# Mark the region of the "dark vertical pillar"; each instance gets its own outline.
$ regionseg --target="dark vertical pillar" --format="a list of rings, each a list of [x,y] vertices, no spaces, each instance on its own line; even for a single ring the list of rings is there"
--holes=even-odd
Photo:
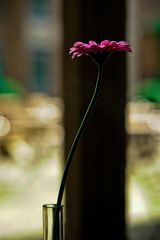
[[[66,233],[66,239],[82,240],[95,239],[126,240],[125,231],[126,226],[125,219],[125,150],[126,146],[125,125],[126,78],[125,54],[122,53],[114,55],[105,66],[101,88],[97,103],[91,115],[86,128],[81,139],[80,144],[75,155],[67,183],[66,194],[66,208],[67,212]],[[63,64],[65,115],[66,143],[66,152],[67,152],[90,98],[95,83],[97,70],[95,65],[89,58],[85,57],[75,60],[70,60],[68,53],[69,47],[76,41],[87,41],[92,40],[101,41],[105,39],[118,40],[125,40],[125,0],[118,1],[96,0],[90,0],[86,1],[82,0],[70,1],[63,1],[64,33],[64,49]]]

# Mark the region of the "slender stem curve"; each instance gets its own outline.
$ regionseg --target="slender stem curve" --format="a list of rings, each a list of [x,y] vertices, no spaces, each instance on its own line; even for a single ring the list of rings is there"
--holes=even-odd
[[[103,68],[103,64],[98,64],[98,73],[96,82],[94,91],[91,99],[87,109],[82,120],[79,128],[73,142],[68,155],[66,163],[64,170],[64,171],[61,183],[59,193],[57,200],[57,206],[60,206],[61,204],[64,190],[66,181],[68,174],[72,161],[72,159],[79,141],[81,134],[86,123],[88,119],[89,115],[89,114],[94,106],[94,105],[96,101],[100,86],[100,81],[102,76]]]
[[[80,125],[73,142],[70,149],[67,159],[66,163],[62,177],[61,183],[57,200],[57,206],[54,217],[54,229],[53,240],[58,240],[56,230],[58,227],[58,221],[59,207],[61,206],[62,202],[63,195],[66,181],[68,174],[72,161],[73,156],[75,152],[77,146],[79,142],[80,137],[85,125],[86,124],[90,113],[93,108],[96,101],[97,97],[100,87],[100,83],[102,76],[103,68],[103,64],[97,64],[98,66],[98,71],[97,78],[93,94],[90,101],[86,111]]]

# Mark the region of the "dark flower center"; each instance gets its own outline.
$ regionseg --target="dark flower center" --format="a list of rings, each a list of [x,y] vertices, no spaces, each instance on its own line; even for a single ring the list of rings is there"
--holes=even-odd
[[[87,55],[91,56],[91,57],[96,63],[101,64],[102,64],[107,61],[107,60],[113,52],[111,51],[107,51],[105,52],[91,53]]]

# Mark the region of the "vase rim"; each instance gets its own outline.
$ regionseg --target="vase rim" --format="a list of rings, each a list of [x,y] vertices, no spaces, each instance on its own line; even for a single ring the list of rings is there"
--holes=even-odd
[[[57,206],[57,204],[52,203],[48,203],[46,204],[45,204],[41,207],[46,208],[60,208],[60,209],[64,207],[63,203],[61,206]]]

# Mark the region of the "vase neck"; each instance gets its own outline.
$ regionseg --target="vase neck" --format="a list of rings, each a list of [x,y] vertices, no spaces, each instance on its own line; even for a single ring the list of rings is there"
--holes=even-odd
[[[63,240],[63,205],[59,207],[58,208],[56,204],[47,204],[43,205],[43,240]],[[55,219],[55,214],[58,209],[58,216],[56,222],[56,226],[54,221]]]

